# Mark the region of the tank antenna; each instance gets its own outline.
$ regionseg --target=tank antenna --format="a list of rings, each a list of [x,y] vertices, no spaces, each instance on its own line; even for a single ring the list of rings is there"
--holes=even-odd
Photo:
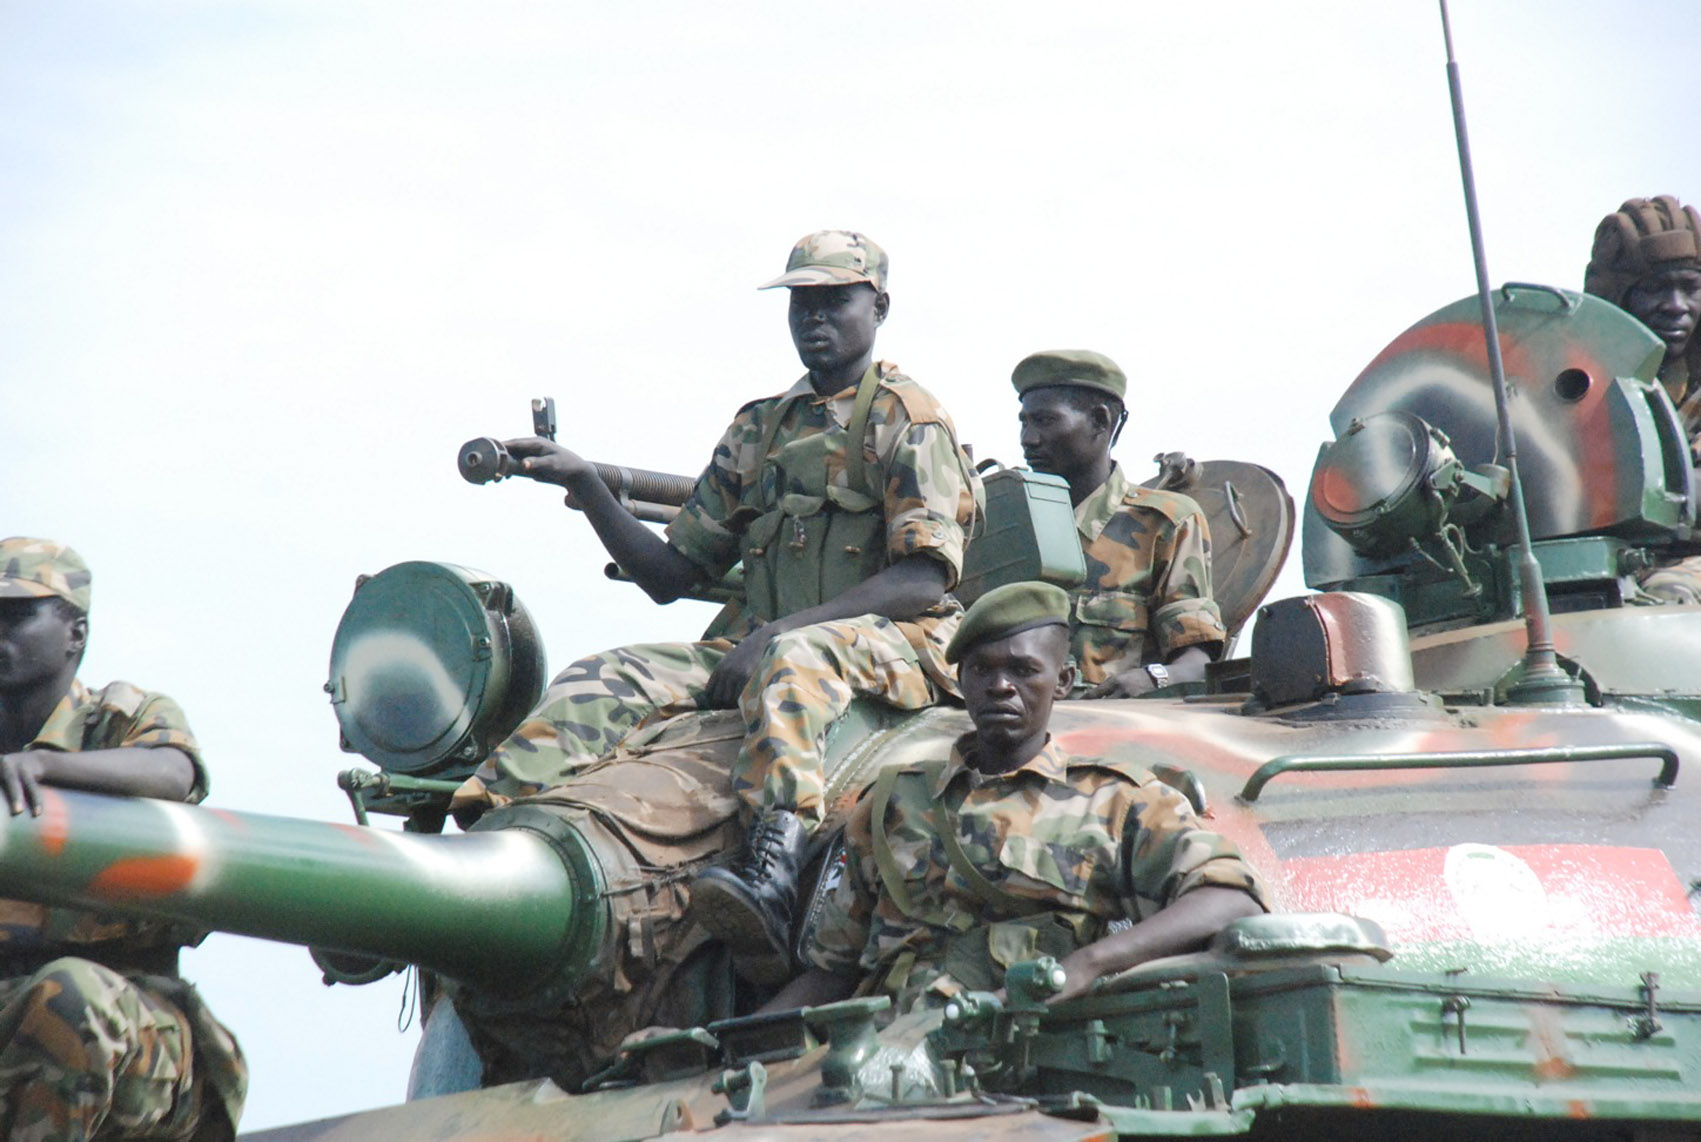
[[[1495,312],[1491,295],[1467,133],[1459,68],[1455,59],[1446,0],[1439,1],[1447,59],[1447,71],[1457,147],[1493,392],[1495,399],[1500,452],[1510,475],[1510,490],[1518,540],[1518,570],[1525,620],[1527,644],[1519,679],[1509,688],[1506,699],[1510,704],[1577,704],[1584,700],[1583,685],[1560,668],[1552,636],[1548,601],[1539,564],[1535,558],[1520,476]]]

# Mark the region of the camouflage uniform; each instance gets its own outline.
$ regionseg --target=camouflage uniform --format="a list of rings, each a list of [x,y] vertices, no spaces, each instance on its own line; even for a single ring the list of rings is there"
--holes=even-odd
[[[1203,827],[1185,799],[1144,770],[1066,754],[1049,742],[1034,758],[1006,775],[982,775],[968,765],[965,751],[974,749],[974,734],[958,739],[948,763],[914,766],[884,776],[858,804],[847,824],[842,861],[828,869],[813,924],[805,923],[804,961],[836,975],[867,975],[866,989],[894,994],[899,1010],[964,988],[997,989],[1008,966],[1041,953],[1062,957],[1105,936],[1115,920],[1141,921],[1195,888],[1210,885],[1244,890],[1262,905],[1261,886],[1231,843]],[[988,883],[976,886],[952,861],[940,832],[940,814],[946,815],[968,864]]]
[[[1078,505],[1075,514],[1087,571],[1083,586],[1072,592],[1071,649],[1080,671],[1080,686],[1087,687],[1146,663],[1163,662],[1188,646],[1205,645],[1214,652],[1227,638],[1217,605],[1211,597],[1209,528],[1198,505],[1186,496],[1130,484],[1120,465],[1114,465],[1108,480]]]
[[[965,528],[974,518],[973,473],[957,446],[949,416],[931,395],[889,363],[880,362],[867,419],[860,488],[846,455],[859,385],[821,398],[803,378],[786,393],[747,404],[739,411],[667,535],[669,543],[701,569],[704,582],[716,582],[742,560],[746,597],[723,637],[693,643],[626,646],[576,661],[557,677],[540,705],[479,770],[460,802],[487,795],[495,802],[561,782],[610,751],[639,725],[699,707],[710,673],[735,644],[765,623],[834,597],[901,558],[922,552],[945,563],[950,587],[961,570]],[[871,615],[810,625],[773,638],[739,699],[748,732],[734,769],[735,785],[752,807],[786,807],[815,822],[822,811],[821,737],[857,695],[874,696],[903,709],[922,708],[955,691],[954,674],[942,654],[962,612],[950,596],[915,619],[901,622]],[[807,544],[811,553],[790,566],[788,553]]]
[[[200,935],[163,922],[137,921],[16,901],[0,901],[0,1074],[0,1125],[8,1138],[46,1141],[97,1138],[179,1139],[228,1136],[227,1126],[237,1122],[246,1090],[246,1068],[236,1040],[207,1010],[192,986],[177,978],[177,949]],[[180,708],[170,699],[118,681],[95,693],[76,680],[27,748],[77,752],[140,746],[173,746],[188,755],[196,768],[190,802],[204,798],[207,784],[198,750]]]

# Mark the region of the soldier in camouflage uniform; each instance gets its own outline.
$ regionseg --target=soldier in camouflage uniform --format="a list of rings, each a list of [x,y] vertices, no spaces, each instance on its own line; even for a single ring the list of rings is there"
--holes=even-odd
[[[1072,649],[1079,671],[1077,697],[1133,696],[1166,684],[1202,679],[1206,663],[1221,653],[1227,635],[1211,591],[1208,525],[1199,506],[1185,495],[1141,487],[1130,482],[1110,453],[1128,416],[1123,403],[1127,378],[1113,360],[1090,350],[1036,352],[1018,364],[1011,379],[1021,401],[1021,446],[1030,468],[1067,479],[1087,570],[1084,585],[1073,593],[1070,620]]]
[[[616,561],[659,603],[720,579],[742,560],[743,585],[738,617],[721,636],[694,643],[623,647],[574,662],[554,681],[542,704],[490,758],[457,797],[458,806],[499,800],[560,782],[607,754],[636,726],[688,709],[738,707],[747,733],[732,778],[754,816],[746,848],[735,867],[711,869],[694,887],[694,908],[703,923],[740,953],[783,954],[795,903],[797,861],[823,810],[822,736],[856,696],[873,696],[906,710],[928,706],[956,689],[943,653],[961,611],[948,592],[960,574],[965,528],[973,519],[975,479],[946,412],[928,392],[873,353],[875,333],[888,312],[887,257],[875,243],[854,232],[825,231],[798,241],[783,275],[760,288],[790,288],[789,324],[806,375],[784,393],[745,404],[727,429],[688,501],[661,540],[622,507],[585,461],[556,443],[535,438],[507,442],[526,476],[566,487]]]
[[[844,997],[855,988],[893,994],[898,1010],[947,997],[960,989],[999,989],[1008,966],[1041,953],[1058,957],[1068,975],[1061,999],[1083,992],[1097,979],[1148,960],[1197,949],[1231,920],[1262,910],[1261,887],[1232,844],[1202,826],[1185,798],[1136,766],[1068,755],[1052,742],[1046,728],[1054,700],[1069,694],[1075,671],[1069,659],[1067,594],[1051,585],[1022,582],[991,590],[971,607],[950,648],[975,730],[957,741],[948,760],[886,771],[855,808],[805,927],[802,951],[810,969],[782,989],[765,1010],[815,1005]]]
[[[133,921],[16,901],[0,901],[0,1128],[7,1138],[49,1142],[92,1139],[217,1139],[233,1137],[246,1089],[246,1068],[237,1043],[177,973],[178,946],[200,937],[165,923]],[[52,811],[52,786],[198,803],[206,794],[206,776],[182,711],[169,698],[120,682],[92,691],[76,678],[87,636],[91,576],[81,558],[68,547],[43,539],[0,539],[0,783],[12,815]]]
[[[1690,448],[1692,464],[1701,461],[1701,337],[1695,336],[1701,319],[1701,214],[1669,195],[1650,199],[1631,199],[1599,223],[1585,276],[1585,291],[1623,308],[1661,338],[1667,349],[1658,376],[1677,410]],[[1691,557],[1643,572],[1638,578],[1643,591],[1659,602],[1701,604],[1701,557]]]

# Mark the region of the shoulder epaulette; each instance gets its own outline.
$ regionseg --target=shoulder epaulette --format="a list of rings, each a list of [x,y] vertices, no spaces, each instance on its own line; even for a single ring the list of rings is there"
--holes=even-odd
[[[929,391],[900,371],[881,376],[880,387],[892,393],[897,399],[912,423],[936,423],[947,419],[942,405]]]
[[[1179,522],[1190,516],[1204,514],[1197,501],[1182,493],[1149,488],[1135,485],[1129,488],[1122,501],[1124,505],[1135,506],[1160,513],[1173,522]]]
[[[90,698],[95,706],[120,713],[127,717],[134,718],[148,699],[148,693],[125,681],[113,681],[103,688],[90,693]]]

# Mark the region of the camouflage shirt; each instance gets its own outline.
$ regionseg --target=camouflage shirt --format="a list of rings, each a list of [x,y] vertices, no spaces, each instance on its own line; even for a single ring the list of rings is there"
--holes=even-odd
[[[1075,516],[1086,565],[1085,584],[1072,593],[1071,643],[1083,685],[1094,685],[1111,676],[1151,662],[1164,662],[1186,647],[1224,643],[1227,635],[1211,593],[1209,528],[1199,505],[1184,495],[1130,484],[1119,465],[1114,465],[1108,480],[1076,507]]]
[[[922,993],[1002,985],[1002,970],[1040,951],[1060,956],[1103,937],[1114,920],[1140,921],[1196,888],[1209,885],[1240,889],[1263,903],[1257,879],[1230,842],[1204,828],[1183,796],[1143,770],[1066,754],[1049,742],[1035,758],[1007,775],[983,776],[966,763],[975,736],[959,737],[945,766],[911,766],[892,782],[881,822],[873,820],[882,785],[861,799],[846,825],[842,860],[827,871],[829,882],[804,937],[805,962],[836,974],[875,973],[876,986],[900,993],[901,1006]],[[993,897],[955,867],[939,831],[943,821],[955,831],[964,857],[992,887]],[[890,888],[894,878],[908,901],[899,902]]]
[[[207,794],[207,779],[197,745],[182,710],[170,697],[144,691],[126,682],[115,682],[98,691],[91,691],[79,680],[73,680],[70,691],[61,699],[27,749],[79,752],[138,746],[147,747],[172,746],[188,754],[194,766],[193,786],[186,801],[198,804]],[[123,962],[123,946],[152,947],[182,942],[185,929],[156,921],[134,921],[76,909],[56,908],[20,901],[0,900],[0,957],[12,952],[38,958],[60,945],[73,954],[93,944],[105,944],[117,949],[116,960]]]
[[[743,529],[799,488],[785,486],[770,459],[784,447],[813,435],[828,434],[824,455],[828,485],[855,492],[844,461],[857,389],[854,384],[826,398],[813,393],[806,375],[783,394],[750,402],[738,411],[677,518],[667,528],[668,543],[702,569],[706,580],[720,579],[740,560]],[[973,523],[975,508],[972,468],[960,452],[949,415],[930,393],[886,362],[878,362],[879,386],[870,409],[864,448],[865,484],[880,492],[887,564],[919,552],[938,559],[947,567],[947,589],[954,586],[961,570],[966,529]],[[949,597],[912,622],[900,623],[931,673],[952,674],[942,657],[961,608]],[[734,641],[755,629],[756,622],[746,619],[726,633]],[[766,453],[762,444],[772,429]]]

